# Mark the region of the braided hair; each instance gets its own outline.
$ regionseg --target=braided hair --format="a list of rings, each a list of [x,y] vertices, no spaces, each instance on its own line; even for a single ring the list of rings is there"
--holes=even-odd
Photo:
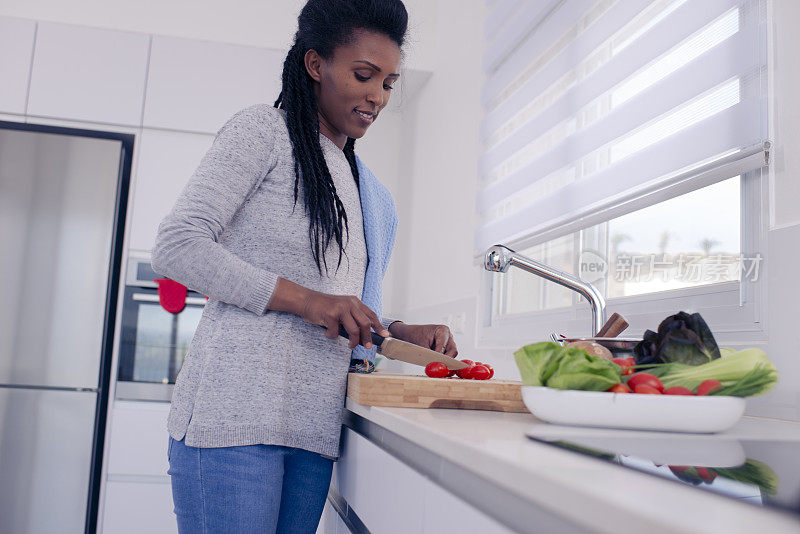
[[[320,145],[318,108],[312,79],[305,68],[305,53],[312,48],[324,59],[330,60],[338,46],[351,43],[357,30],[367,30],[385,35],[402,47],[409,17],[401,0],[309,0],[302,9],[298,19],[298,30],[295,35],[295,41],[284,62],[282,76],[282,89],[273,107],[286,110],[287,125],[295,163],[295,205],[297,204],[299,182],[303,181],[305,209],[309,217],[309,236],[315,261],[321,276],[320,255],[326,268],[325,251],[333,237],[340,248],[337,269],[341,264],[343,247],[343,225],[349,231],[345,209],[337,193]],[[354,149],[355,139],[348,137],[343,151],[358,186],[359,178]]]

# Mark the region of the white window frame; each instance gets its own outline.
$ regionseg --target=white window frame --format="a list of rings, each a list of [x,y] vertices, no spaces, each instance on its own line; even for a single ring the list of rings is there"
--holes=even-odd
[[[606,317],[615,312],[620,313],[630,324],[623,337],[641,337],[646,329],[656,330],[658,325],[665,317],[679,311],[700,312],[709,324],[718,342],[727,346],[748,345],[767,342],[767,303],[766,296],[769,261],[767,257],[767,236],[769,217],[769,166],[741,175],[741,255],[746,258],[760,255],[758,279],[752,280],[743,274],[740,280],[610,299],[606,303]],[[478,348],[517,348],[522,345],[548,339],[551,332],[562,333],[571,337],[591,336],[591,311],[588,303],[575,292],[572,306],[506,315],[495,315],[497,295],[494,290],[493,278],[505,274],[486,271],[480,263],[481,273],[478,299],[476,343]],[[570,233],[577,233],[593,224],[559,233],[549,233],[526,243],[526,247],[542,243]],[[578,273],[577,263],[580,253],[581,240],[576,237],[573,272]],[[536,276],[521,271],[520,276]],[[700,183],[693,190],[706,185]]]

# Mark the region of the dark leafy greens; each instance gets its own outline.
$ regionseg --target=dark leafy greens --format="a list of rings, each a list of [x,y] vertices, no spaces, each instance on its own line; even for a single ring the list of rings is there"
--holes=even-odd
[[[680,312],[665,319],[660,323],[657,333],[647,329],[642,340],[634,347],[634,357],[637,365],[668,363],[676,362],[691,365],[702,365],[720,357],[720,351],[712,333],[707,324],[699,313],[689,314],[685,312]]]

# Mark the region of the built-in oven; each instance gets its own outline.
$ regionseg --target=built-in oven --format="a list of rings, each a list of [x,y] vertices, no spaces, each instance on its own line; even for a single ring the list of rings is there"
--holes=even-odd
[[[161,304],[156,280],[162,277],[153,271],[148,260],[131,258],[128,265],[121,320],[121,333],[119,341],[118,377],[115,396],[120,399],[170,401],[172,393],[172,388],[200,319],[207,300],[205,296],[190,290],[186,291],[185,307],[177,313],[168,312]]]

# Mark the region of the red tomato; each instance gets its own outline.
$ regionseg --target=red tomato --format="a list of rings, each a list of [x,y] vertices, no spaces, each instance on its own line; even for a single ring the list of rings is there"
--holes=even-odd
[[[482,364],[485,366],[489,369],[490,373],[489,377],[490,379],[492,378],[494,374],[494,370],[492,366],[488,364]]]
[[[711,483],[715,479],[717,475],[712,471],[705,467],[695,466],[695,470],[700,478],[707,483]]]
[[[675,386],[663,390],[663,394],[670,395],[695,395],[690,389],[680,386]]]
[[[447,378],[449,378],[456,375],[457,371],[455,370],[449,370],[447,376]]]
[[[484,365],[475,365],[471,370],[470,377],[477,380],[486,380],[490,378],[490,372],[488,368]]]
[[[622,374],[624,376],[631,375],[635,371],[631,368],[635,365],[635,360],[632,358],[615,358],[611,361],[618,365],[623,369]]]
[[[427,376],[435,378],[441,378],[446,377],[449,371],[445,364],[440,362],[430,362],[425,368],[425,372]]]
[[[636,387],[640,385],[647,385],[659,391],[659,393],[663,391],[663,385],[657,377],[649,373],[643,372],[639,372],[634,374],[628,379],[627,384],[635,391]]]
[[[471,373],[472,369],[475,365],[474,361],[467,359],[462,360],[462,362],[469,366],[465,368],[459,370],[455,373],[461,378],[467,379],[471,378]]]
[[[607,390],[608,392],[619,393],[631,393],[631,392],[630,388],[626,385],[622,383],[620,383],[613,386]]]
[[[661,391],[653,386],[646,384],[640,384],[633,387],[633,392],[637,394],[655,394],[660,395]]]
[[[716,380],[709,379],[704,381],[698,386],[697,391],[697,395],[706,395],[713,391],[717,390],[721,388],[721,383]]]

